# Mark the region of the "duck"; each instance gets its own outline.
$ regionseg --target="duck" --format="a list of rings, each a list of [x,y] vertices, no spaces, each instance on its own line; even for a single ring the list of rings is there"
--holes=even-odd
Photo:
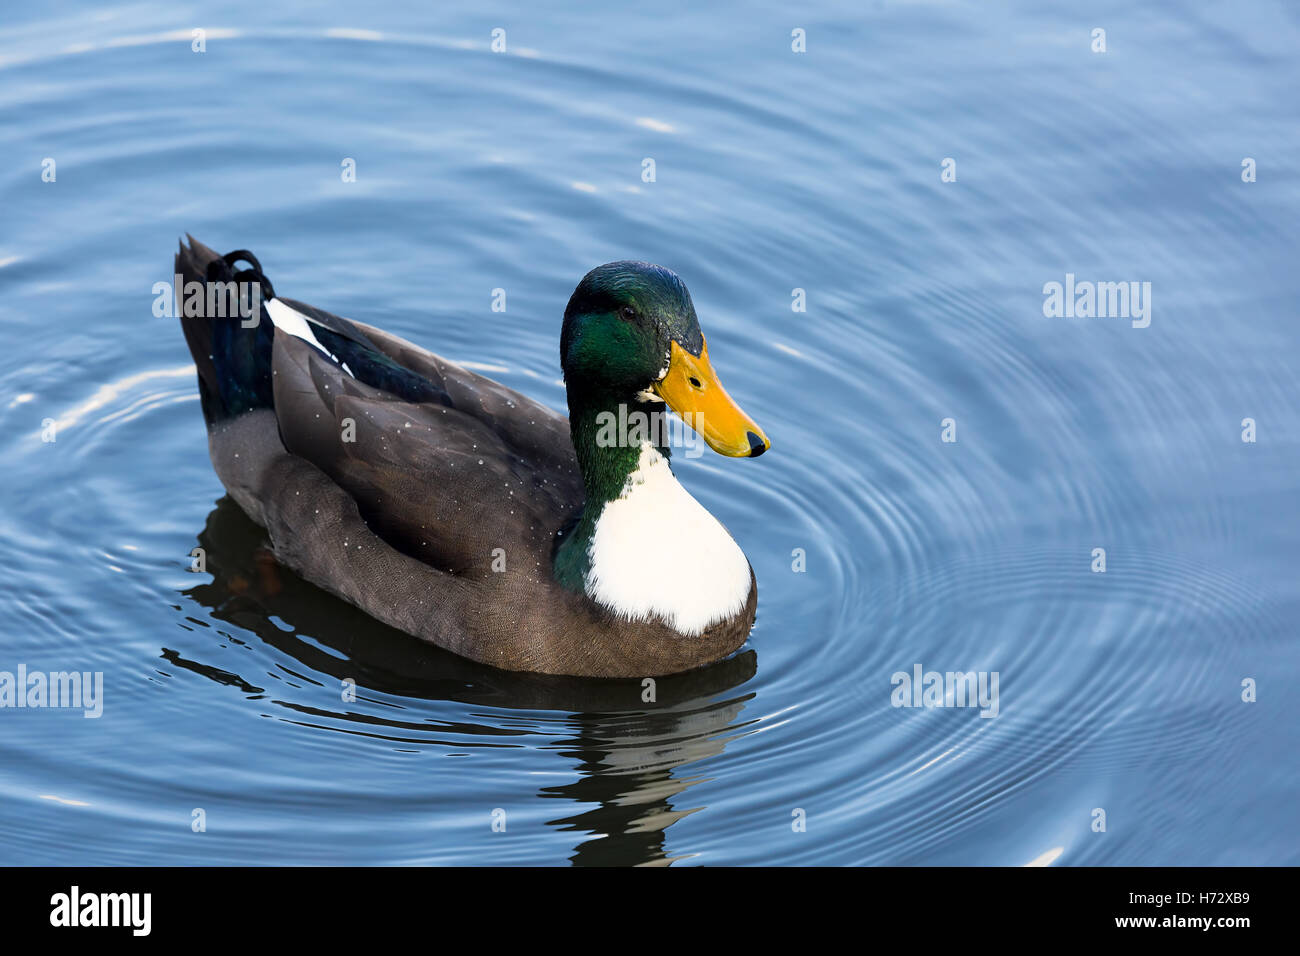
[[[673,270],[632,259],[601,264],[582,277],[564,309],[559,346],[569,417],[500,383],[388,332],[276,294],[258,259],[246,249],[221,255],[187,234],[175,257],[177,313],[195,365],[212,466],[229,496],[262,529],[277,563],[386,624],[470,660],[504,670],[593,678],[649,678],[692,670],[728,657],[748,640],[757,612],[757,583],[752,566],[730,532],[679,483],[671,467],[669,409],[715,452],[734,458],[757,458],[772,447],[766,434],[725,391],[714,370],[687,285]]]

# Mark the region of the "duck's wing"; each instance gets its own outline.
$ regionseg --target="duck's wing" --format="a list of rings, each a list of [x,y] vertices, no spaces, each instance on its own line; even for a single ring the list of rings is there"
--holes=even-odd
[[[440,570],[476,579],[520,561],[547,571],[555,535],[582,505],[582,483],[565,418],[523,395],[391,335],[291,300],[274,300],[264,305],[276,324],[273,351],[274,408],[281,438],[287,450],[317,466],[352,498],[370,529],[394,547]],[[310,338],[295,331],[287,309],[309,326]]]

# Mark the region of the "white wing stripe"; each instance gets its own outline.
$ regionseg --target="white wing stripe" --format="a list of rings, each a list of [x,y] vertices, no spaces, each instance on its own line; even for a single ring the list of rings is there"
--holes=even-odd
[[[263,302],[263,306],[277,330],[301,339],[314,347],[341,367],[347,374],[351,375],[351,371],[323,346],[315,336],[311,328],[311,324],[306,317],[276,298]]]

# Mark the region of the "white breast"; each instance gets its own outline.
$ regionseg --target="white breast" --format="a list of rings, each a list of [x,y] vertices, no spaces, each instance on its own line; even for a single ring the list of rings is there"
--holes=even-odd
[[[637,468],[628,478],[620,497],[606,504],[599,517],[589,550],[591,565],[586,584],[587,595],[628,619],[664,618],[676,631],[695,637],[711,625],[741,612],[748,600],[751,582],[748,560],[724,527],[677,482],[666,460],[651,444],[644,444]]]

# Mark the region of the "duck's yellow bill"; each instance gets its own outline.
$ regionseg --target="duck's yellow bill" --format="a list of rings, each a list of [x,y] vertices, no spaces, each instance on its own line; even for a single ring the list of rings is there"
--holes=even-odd
[[[707,343],[703,343],[699,357],[693,356],[674,341],[670,347],[670,360],[667,375],[653,386],[656,393],[718,453],[732,457],[757,457],[770,448],[770,442],[760,427],[741,410],[721,386],[708,358]]]

